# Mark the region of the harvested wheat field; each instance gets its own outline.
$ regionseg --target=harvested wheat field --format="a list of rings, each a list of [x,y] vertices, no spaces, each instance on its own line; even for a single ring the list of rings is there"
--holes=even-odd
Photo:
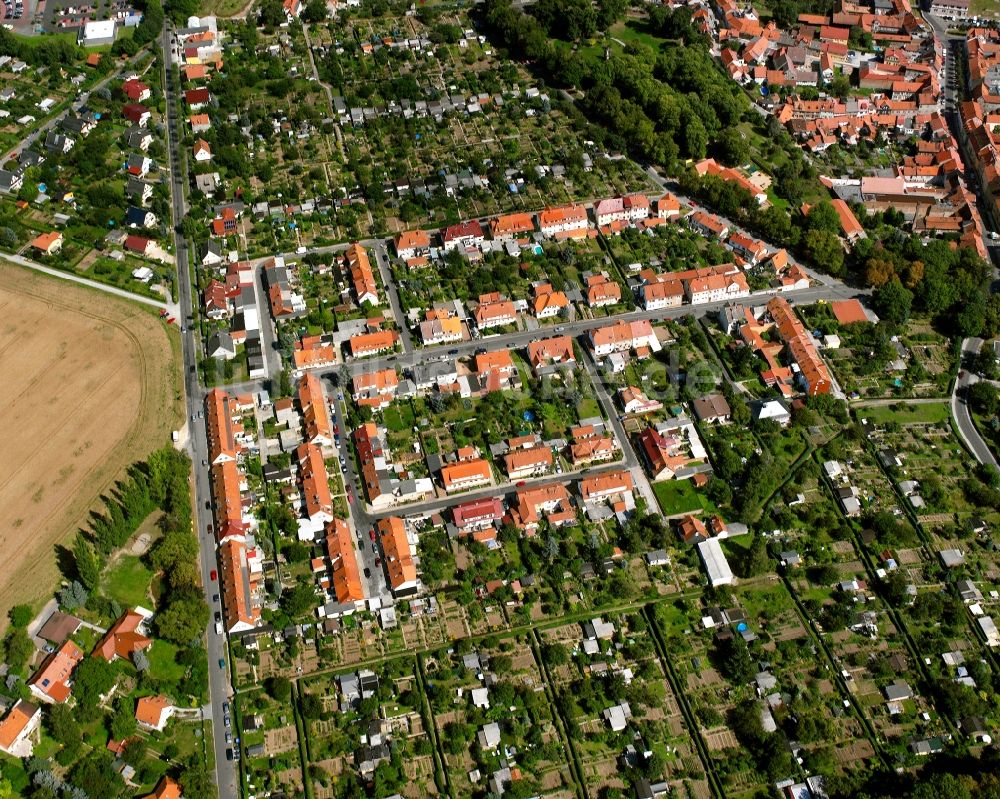
[[[0,437],[0,563],[0,629],[6,626],[8,608],[22,601],[38,605],[59,586],[55,544],[68,543],[102,494],[123,474],[126,467],[169,441],[170,430],[177,427],[182,410],[177,337],[167,331],[153,309],[0,262]]]

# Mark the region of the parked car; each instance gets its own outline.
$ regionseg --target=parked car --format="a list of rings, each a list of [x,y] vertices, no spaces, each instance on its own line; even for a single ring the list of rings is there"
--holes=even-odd
[[[216,581],[218,577],[217,570],[213,569],[210,573],[210,580],[214,582],[215,581]]]
[[[226,757],[227,761],[233,761],[234,757],[234,754],[232,749],[227,747],[226,752]]]
[[[218,662],[220,669],[225,669],[226,664],[224,658],[219,658]]]

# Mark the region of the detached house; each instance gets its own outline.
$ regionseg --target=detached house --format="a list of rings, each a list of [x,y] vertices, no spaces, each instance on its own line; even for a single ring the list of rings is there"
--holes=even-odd
[[[193,150],[194,161],[202,163],[212,160],[212,153],[210,145],[204,139],[198,139],[195,144]]]
[[[73,672],[84,656],[79,647],[71,640],[67,639],[58,649],[43,660],[42,664],[27,683],[33,696],[45,703],[63,703],[69,698],[71,691],[70,683]]]
[[[97,645],[91,655],[112,662],[119,658],[131,660],[136,652],[148,649],[153,643],[152,639],[148,638],[145,633],[146,616],[136,610],[129,610],[118,619]]]
[[[140,103],[150,99],[151,95],[150,87],[135,77],[125,81],[122,85],[122,92],[134,103]]]
[[[431,244],[430,234],[422,230],[405,231],[398,234],[394,240],[394,244],[397,255],[401,260],[409,262],[417,258],[426,257],[429,252]]]
[[[123,107],[122,112],[125,119],[140,127],[145,128],[151,119],[151,113],[149,109],[140,104],[128,104]]]
[[[30,245],[33,249],[44,255],[51,255],[57,253],[62,249],[63,239],[62,233],[54,231],[37,235],[32,241]]]
[[[18,700],[13,706],[9,712],[0,722],[0,751],[13,757],[20,758],[31,757],[33,750],[33,739],[40,728],[42,715],[41,710],[38,706],[23,700]]]

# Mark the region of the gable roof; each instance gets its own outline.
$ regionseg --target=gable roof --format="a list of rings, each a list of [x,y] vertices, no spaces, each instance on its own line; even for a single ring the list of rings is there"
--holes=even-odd
[[[143,650],[152,645],[152,640],[141,634],[138,630],[146,618],[134,610],[129,610],[120,617],[96,646],[93,655],[110,662],[119,657],[129,660],[135,652]]]

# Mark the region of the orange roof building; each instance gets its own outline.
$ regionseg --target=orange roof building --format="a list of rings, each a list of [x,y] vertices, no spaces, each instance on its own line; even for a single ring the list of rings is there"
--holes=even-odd
[[[150,647],[154,642],[143,634],[146,617],[134,610],[129,610],[124,613],[108,631],[94,649],[92,656],[111,662],[118,658],[131,659],[136,652],[144,650]]]
[[[15,757],[31,757],[33,746],[30,738],[34,732],[39,729],[41,721],[41,710],[38,706],[23,700],[18,700],[0,723],[0,751]]]
[[[348,523],[341,519],[335,519],[326,526],[326,545],[330,566],[333,591],[339,604],[345,604],[363,601],[365,597],[357,562],[354,544]]]
[[[567,335],[530,342],[527,349],[529,361],[533,369],[537,371],[541,367],[551,364],[565,364],[572,365],[576,363],[572,339]]]
[[[293,358],[296,371],[319,368],[331,365],[336,362],[336,354],[332,343],[324,342],[321,336],[305,336],[294,343]]]
[[[843,234],[848,243],[852,244],[856,241],[867,237],[865,230],[848,204],[842,199],[837,198],[830,201],[838,216]]]
[[[493,478],[489,463],[480,457],[446,465],[440,471],[442,484],[447,492],[461,491],[474,487],[489,484]]]
[[[402,519],[398,517],[387,517],[377,522],[386,569],[393,592],[397,595],[411,593],[418,588],[417,572],[411,547],[408,540]]]
[[[830,307],[838,323],[842,325],[848,325],[856,323],[869,322],[870,320],[867,315],[863,306],[857,298],[831,302]]]
[[[332,448],[334,443],[328,406],[320,379],[315,374],[306,373],[298,383],[298,401],[302,412],[306,438],[309,443],[321,448]]]
[[[219,545],[219,581],[223,599],[223,617],[227,631],[231,633],[253,629],[259,621],[261,605],[260,594],[263,583],[262,558],[257,551],[249,549],[244,540],[232,538]]]
[[[788,303],[783,297],[777,297],[768,302],[768,310],[785,345],[791,358],[795,361],[799,369],[799,380],[803,383],[805,392],[810,396],[829,393],[832,388],[832,381],[829,371],[815,347],[809,334]]]
[[[616,304],[621,301],[622,296],[621,287],[618,282],[610,280],[603,273],[587,277],[587,297],[588,305],[592,307],[603,307]]]
[[[173,713],[174,708],[168,696],[162,695],[140,697],[136,704],[135,717],[139,727],[148,731],[162,731]]]
[[[548,208],[539,213],[538,218],[540,231],[545,235],[559,239],[568,238],[579,238],[587,236],[588,222],[587,209],[581,205],[570,205],[566,206]]]
[[[74,670],[83,659],[83,653],[73,640],[67,640],[54,652],[45,659],[28,684],[32,694],[43,702],[50,703],[63,703],[68,699],[71,693],[70,681]]]
[[[396,345],[400,335],[394,331],[379,331],[361,334],[349,338],[349,347],[352,357],[365,357],[391,351]]]
[[[515,213],[494,218],[490,223],[491,236],[494,240],[501,241],[514,240],[524,235],[534,231],[534,221],[532,215],[527,213]]]
[[[379,305],[378,288],[367,252],[361,244],[355,243],[349,247],[345,254],[345,262],[348,268],[355,298],[359,305],[368,304],[374,306]]]
[[[529,535],[533,535],[544,517],[554,528],[576,522],[576,512],[572,505],[569,494],[565,486],[559,483],[553,483],[547,485],[520,489],[516,493],[515,503],[509,512],[510,520],[516,527]]]
[[[62,233],[55,231],[40,234],[33,239],[29,246],[45,255],[50,255],[58,252],[62,248],[63,240]]]
[[[329,484],[329,479],[320,449],[311,443],[303,443],[296,450],[299,468],[299,478],[301,485],[301,493],[305,516],[314,525],[324,525],[332,520],[333,502]],[[302,530],[300,530],[300,540],[302,537]]]
[[[168,776],[163,776],[152,793],[142,798],[144,799],[182,799],[181,788],[178,782]]]
[[[543,474],[551,470],[554,462],[552,451],[548,446],[537,446],[525,449],[518,449],[508,452],[504,457],[504,466],[509,478],[515,480],[530,476]]]
[[[431,237],[428,232],[421,230],[400,232],[396,237],[394,242],[396,251],[398,257],[405,261],[409,261],[424,254],[429,250],[431,243]]]
[[[232,398],[228,393],[217,388],[209,391],[205,398],[205,416],[207,432],[210,463],[215,464],[225,461],[235,461],[237,454],[237,446],[235,440],[235,427],[233,419],[237,415]]]
[[[626,470],[619,470],[583,479],[579,483],[579,492],[584,502],[593,502],[627,493],[631,493],[633,489],[633,483],[631,473]]]

